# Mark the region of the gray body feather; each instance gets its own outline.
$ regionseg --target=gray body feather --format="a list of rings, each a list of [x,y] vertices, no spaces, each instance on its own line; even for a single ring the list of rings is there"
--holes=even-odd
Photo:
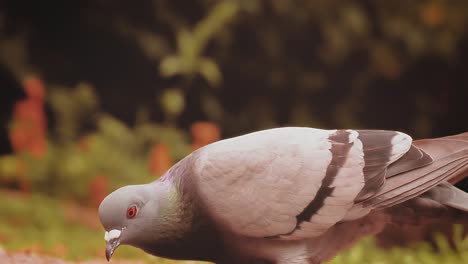
[[[468,134],[430,140],[414,141],[407,135],[399,132],[370,130],[323,130],[308,128],[281,128],[257,132],[211,144],[193,153],[178,163],[153,185],[165,185],[176,193],[171,201],[173,214],[169,216],[162,215],[174,225],[184,224],[175,240],[167,241],[148,234],[143,235],[144,244],[131,241],[126,243],[142,248],[149,253],[172,258],[205,260],[220,263],[320,263],[331,258],[363,236],[380,233],[387,225],[412,222],[419,215],[429,216],[436,211],[435,218],[445,217],[453,222],[466,220],[468,209],[468,195],[449,184],[464,178],[468,172]],[[106,219],[114,198],[106,199],[100,209],[101,220]],[[407,219],[404,215],[408,210],[412,212]]]

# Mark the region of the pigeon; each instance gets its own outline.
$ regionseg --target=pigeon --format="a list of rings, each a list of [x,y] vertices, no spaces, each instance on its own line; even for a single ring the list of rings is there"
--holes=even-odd
[[[383,130],[326,130],[302,127],[284,127],[264,130],[215,142],[195,151],[177,163],[157,180],[146,184],[125,186],[109,194],[99,206],[99,217],[105,230],[106,256],[109,261],[119,244],[134,246],[150,254],[170,259],[206,261],[221,264],[318,264],[327,261],[365,236],[380,234],[387,225],[419,225],[436,221],[450,221],[454,223],[466,221],[468,216],[468,194],[451,185],[468,175],[468,133],[448,137],[413,141],[410,136],[402,132]]]

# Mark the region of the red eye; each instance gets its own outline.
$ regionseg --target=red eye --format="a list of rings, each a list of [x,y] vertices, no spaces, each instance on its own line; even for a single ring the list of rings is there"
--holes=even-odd
[[[129,207],[127,210],[127,218],[131,218],[135,217],[135,216],[137,213],[137,208],[136,206],[131,206],[133,207]]]

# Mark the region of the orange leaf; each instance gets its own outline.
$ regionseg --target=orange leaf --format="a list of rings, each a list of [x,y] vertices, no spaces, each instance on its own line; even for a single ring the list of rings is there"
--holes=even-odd
[[[435,27],[440,25],[444,22],[446,15],[445,9],[439,4],[435,3],[431,3],[427,5],[421,10],[421,19],[425,25],[429,26],[430,27]]]
[[[29,98],[32,99],[42,102],[44,101],[45,93],[44,85],[41,79],[40,79],[36,77],[29,77],[24,80],[23,84],[23,88]]]
[[[45,251],[44,247],[40,244],[36,243],[32,243],[24,248],[19,250],[20,251],[28,254],[35,253],[41,254],[45,253]]]
[[[35,101],[34,99],[29,98],[15,104],[13,118],[13,126],[10,132],[10,139],[12,147],[15,152],[27,151],[32,153],[35,157],[39,159],[43,157],[46,151],[46,128],[47,130],[46,117],[42,102]]]
[[[152,173],[156,176],[160,176],[164,174],[172,165],[172,162],[169,153],[169,148],[164,144],[158,144],[154,145],[150,153],[149,162],[149,168]]]
[[[108,195],[109,191],[109,182],[107,177],[105,176],[95,176],[97,177],[93,178],[89,185],[89,194],[88,196],[91,207],[98,208],[103,199]]]
[[[59,244],[54,245],[52,249],[51,250],[52,254],[59,257],[64,258],[68,255],[68,251],[69,251],[67,247],[63,244],[61,243],[57,243]]]
[[[193,143],[192,147],[195,148],[201,147],[219,140],[221,135],[220,128],[216,124],[209,122],[194,122],[191,127],[191,131]]]

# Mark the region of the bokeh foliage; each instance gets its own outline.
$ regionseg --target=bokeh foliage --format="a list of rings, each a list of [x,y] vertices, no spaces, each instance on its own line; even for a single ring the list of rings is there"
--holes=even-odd
[[[110,115],[99,111],[99,103],[92,87],[86,84],[79,84],[75,89],[52,88],[47,97],[52,108],[55,125],[49,133],[47,148],[43,157],[36,158],[27,151],[22,151],[13,156],[7,156],[0,160],[0,179],[20,177],[23,172],[35,191],[45,192],[50,195],[77,199],[82,200],[88,197],[92,180],[97,176],[104,176],[110,180],[109,191],[128,184],[134,184],[152,181],[158,176],[150,172],[148,161],[151,145],[162,144],[170,146],[168,156],[175,161],[179,160],[190,152],[189,138],[187,134],[172,126],[153,123],[146,119],[142,112],[138,121],[132,128]],[[24,166],[23,171],[17,168]]]
[[[455,116],[463,113],[468,80],[465,73],[468,54],[468,35],[466,29],[468,18],[468,3],[464,1],[427,0],[413,1],[377,1],[361,0],[343,1],[219,0],[158,0],[133,2],[83,1],[65,4],[55,0],[51,5],[25,0],[8,2],[4,14],[6,23],[3,32],[6,63],[19,75],[34,68],[48,82],[74,86],[85,79],[94,85],[102,97],[104,108],[129,123],[134,122],[136,113],[145,107],[152,121],[169,121],[185,129],[198,119],[219,122],[226,137],[271,126],[297,125],[327,127],[358,127],[396,129],[411,133],[416,137],[438,136],[464,131],[468,126],[456,120]],[[20,50],[23,46],[23,57],[7,50]],[[172,110],[170,117],[163,113],[168,106]],[[161,102],[161,98],[171,98],[171,103]]]

